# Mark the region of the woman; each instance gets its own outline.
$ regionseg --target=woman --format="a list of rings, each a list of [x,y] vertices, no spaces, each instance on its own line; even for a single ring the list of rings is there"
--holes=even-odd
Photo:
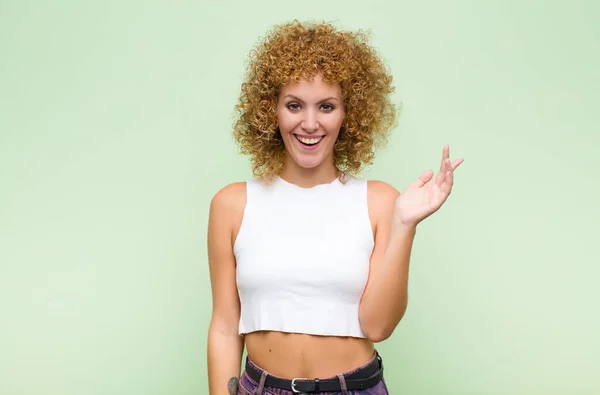
[[[394,124],[396,111],[390,100],[392,81],[379,57],[362,33],[338,31],[330,25],[292,23],[276,27],[252,53],[247,78],[242,88],[234,134],[243,153],[250,155],[255,177],[247,182],[233,183],[220,190],[211,201],[208,238],[209,261],[213,301],[213,311],[208,334],[208,365],[210,394],[292,394],[296,393],[387,394],[382,361],[373,344],[389,338],[406,310],[409,259],[417,224],[440,208],[451,192],[454,171],[463,160],[450,161],[448,147],[444,147],[439,173],[425,172],[401,194],[385,182],[364,180],[354,175],[373,160],[376,143],[383,142]],[[249,353],[240,379],[241,362],[244,345]]]

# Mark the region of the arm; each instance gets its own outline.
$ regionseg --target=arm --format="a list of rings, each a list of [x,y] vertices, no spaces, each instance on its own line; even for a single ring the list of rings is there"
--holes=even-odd
[[[368,193],[370,216],[375,219],[375,245],[371,260],[369,279],[361,301],[359,316],[363,331],[368,338],[376,342],[385,340],[390,336],[406,311],[407,299],[408,267],[417,225],[439,209],[447,199],[453,187],[454,171],[463,161],[462,157],[451,163],[449,156],[449,147],[444,146],[439,174],[434,178],[431,169],[425,172],[401,194],[387,184],[380,182],[370,182]]]
[[[395,200],[399,194],[397,190],[385,183],[376,181],[369,181],[369,210],[375,222],[375,245],[371,259],[369,279],[361,301],[359,315],[362,329],[367,337],[374,342],[379,342],[388,338],[402,318],[407,308],[409,263],[416,227],[392,227]]]
[[[208,355],[208,371],[209,395],[220,395],[235,394],[237,390],[237,381],[240,375],[242,354],[244,346],[243,338],[238,333],[238,326],[240,314],[240,305],[235,276],[235,259],[233,253],[233,247],[235,228],[239,226],[245,203],[245,187],[243,183],[227,186],[217,193],[211,202],[209,218],[208,235],[208,254],[212,296],[212,315],[209,327],[207,351]]]

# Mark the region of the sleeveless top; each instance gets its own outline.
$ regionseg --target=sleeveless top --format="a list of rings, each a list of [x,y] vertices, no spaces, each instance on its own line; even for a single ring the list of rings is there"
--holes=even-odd
[[[240,229],[234,244],[234,253],[236,260],[236,278],[241,307],[239,334],[262,330],[319,335],[365,337],[359,322],[359,305],[369,274],[370,257],[375,244],[367,206],[367,181],[348,175],[346,184],[337,179],[330,183],[304,188],[278,178],[268,185],[253,179],[246,181],[247,200]]]

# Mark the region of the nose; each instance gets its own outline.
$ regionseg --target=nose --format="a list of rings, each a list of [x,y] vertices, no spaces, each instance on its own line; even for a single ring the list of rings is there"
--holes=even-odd
[[[314,110],[309,110],[305,112],[305,116],[303,120],[302,119],[301,128],[307,133],[312,133],[316,132],[319,128],[319,124],[318,122],[317,115]]]

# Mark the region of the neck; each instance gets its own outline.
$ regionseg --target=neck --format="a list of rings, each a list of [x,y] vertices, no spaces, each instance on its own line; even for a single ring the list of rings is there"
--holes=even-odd
[[[332,163],[322,164],[313,168],[303,168],[299,166],[293,161],[289,161],[279,176],[286,181],[305,188],[309,188],[317,185],[330,183],[340,176],[340,172]]]

